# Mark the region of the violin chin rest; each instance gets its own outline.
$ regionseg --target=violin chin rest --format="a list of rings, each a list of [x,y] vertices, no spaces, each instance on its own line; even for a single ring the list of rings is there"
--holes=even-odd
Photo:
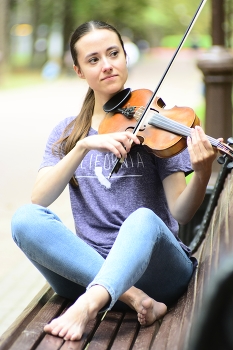
[[[112,112],[123,105],[124,104],[125,104],[130,97],[131,93],[131,89],[130,88],[126,88],[115,95],[109,100],[104,104],[103,109],[106,113]]]

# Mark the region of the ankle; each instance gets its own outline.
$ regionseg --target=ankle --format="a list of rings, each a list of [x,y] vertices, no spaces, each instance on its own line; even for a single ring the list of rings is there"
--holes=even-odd
[[[94,285],[90,289],[89,288],[85,294],[88,299],[89,309],[92,312],[96,312],[96,313],[101,309],[107,304],[108,304],[111,298],[108,292],[103,286],[99,285]]]
[[[119,300],[123,302],[132,308],[135,309],[135,301],[137,300],[140,290],[134,286],[129,289],[123,294],[120,296]]]

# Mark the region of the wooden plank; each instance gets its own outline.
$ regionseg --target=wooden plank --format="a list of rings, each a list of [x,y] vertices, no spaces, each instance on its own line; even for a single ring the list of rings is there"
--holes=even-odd
[[[222,237],[221,241],[220,242],[220,251],[221,257],[225,258],[225,255],[231,253],[233,249],[233,239],[232,235],[233,225],[233,205],[232,201],[233,195],[233,174],[229,174],[228,176],[224,187],[224,191],[221,196],[221,203],[222,203],[221,207],[220,230]]]
[[[192,324],[192,321],[194,317],[195,313],[195,308],[197,300],[198,279],[199,275],[198,270],[197,268],[193,276],[191,281],[190,282],[187,290],[186,297],[188,301],[189,302],[185,301],[183,317],[182,322],[182,333],[177,342],[178,344],[178,349],[184,349],[186,344],[190,341],[189,340]],[[203,245],[200,247],[195,255],[198,261],[201,260],[202,253],[203,249]]]
[[[38,313],[35,317],[27,326],[14,343],[10,349],[13,350],[30,350],[35,349],[36,346],[45,334],[42,328],[55,317],[61,313],[61,312],[67,304],[67,300],[55,294],[50,299]]]
[[[192,294],[193,288],[187,290],[187,291],[178,301],[174,310],[172,317],[172,322],[169,334],[166,341],[167,345],[167,349],[171,349],[178,350],[180,345],[179,344],[184,342],[186,334],[186,331],[191,321],[191,315],[193,300],[193,292]],[[192,287],[195,285],[194,284],[193,279],[190,283]],[[173,340],[175,339],[176,341]]]
[[[111,312],[108,312],[103,320],[100,324],[97,330],[88,346],[88,350],[105,350],[109,349],[114,339],[123,318],[123,314],[119,312],[115,312],[109,311]]]
[[[208,234],[199,249],[201,249],[202,250],[197,271],[197,279],[196,298],[194,308],[196,310],[193,311],[197,312],[196,309],[197,310],[201,307],[201,303],[203,295],[203,291],[206,283],[206,280],[208,276],[207,272],[209,268],[209,258],[210,250],[209,239]]]
[[[133,346],[132,350],[146,350],[150,349],[151,344],[153,340],[156,336],[159,331],[161,322],[157,321],[154,324],[148,327],[140,327],[137,337]]]
[[[178,303],[173,306],[169,311],[167,315],[165,315],[158,333],[152,342],[150,350],[156,349],[163,350],[178,349],[182,349],[182,345],[186,342],[187,333],[191,325],[192,319],[194,312],[194,304],[196,300],[196,294],[198,283],[199,270],[197,268],[189,285],[186,293],[179,299]],[[198,260],[200,259],[202,254],[203,246],[201,246],[196,253],[195,256]]]
[[[174,311],[174,307],[172,307],[164,317],[160,326],[159,332],[152,342],[150,350],[166,350],[167,348],[167,338],[169,335],[172,323],[172,316]]]
[[[137,335],[140,325],[137,319],[137,315],[136,312],[127,312],[124,317],[119,329],[119,330],[113,343],[111,347],[111,350],[124,350],[131,349],[131,347],[134,342],[134,340]]]
[[[188,287],[187,291],[169,311],[165,316],[158,334],[153,343],[151,349],[181,349],[180,345],[179,343],[183,344],[187,335],[187,330],[190,326],[191,321],[194,313],[194,304],[196,300],[196,296],[199,279],[198,281],[199,273],[199,269],[197,269]],[[199,260],[202,254],[203,247],[202,245],[194,256]]]
[[[231,235],[232,237],[232,231],[230,231],[230,221],[231,223],[230,216],[230,211],[232,207],[233,206],[229,205],[231,196],[232,196],[231,189],[232,182],[228,180],[230,180],[230,176],[228,176],[227,180],[226,180],[224,192],[222,194],[222,201],[223,205],[222,206],[225,211],[222,210],[222,215],[223,217],[221,231],[223,236],[222,245],[224,245],[225,251],[227,253],[232,250],[232,245],[229,243],[232,242]]]
[[[39,345],[39,346],[36,347],[36,350],[59,350],[64,342],[64,341],[62,338],[54,336],[47,334],[46,334]]]
[[[35,316],[51,297],[54,293],[54,292],[48,284],[46,284],[24,310],[21,314],[15,321],[1,337],[0,344],[0,350],[8,350],[13,343],[26,327],[33,319]]]
[[[213,275],[218,269],[221,263],[232,250],[232,238],[228,239],[227,240],[225,236],[230,232],[230,224],[233,230],[232,222],[233,218],[232,207],[232,175],[230,174],[226,180],[224,186],[223,191],[220,195],[217,206],[215,209],[211,219],[209,227],[207,231],[206,238],[202,245],[203,249],[205,252],[201,260],[202,264],[202,269],[206,272],[201,284],[201,278],[199,281],[199,289],[202,288],[202,294],[203,294],[208,287],[208,283],[210,282]],[[203,300],[203,296],[201,295],[198,299],[196,303],[196,312],[192,319],[191,329],[189,334],[191,334],[193,327],[193,321],[201,313]],[[209,269],[203,264],[204,260],[208,261]],[[186,347],[183,349],[188,349],[188,343],[186,343]],[[208,248],[209,250],[209,256],[207,257]]]

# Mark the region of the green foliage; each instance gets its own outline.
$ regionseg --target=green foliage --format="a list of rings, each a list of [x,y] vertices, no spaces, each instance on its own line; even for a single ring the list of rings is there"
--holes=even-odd
[[[28,23],[33,26],[32,41],[35,43],[42,33],[47,33],[42,37],[48,39],[50,34],[55,28],[59,28],[63,37],[64,43],[63,52],[67,51],[70,36],[77,26],[86,21],[94,19],[108,22],[117,28],[122,35],[127,36],[132,40],[136,42],[142,39],[147,41],[151,47],[156,47],[161,46],[174,48],[178,46],[198,7],[200,0],[172,0],[168,1],[150,0],[84,0],[9,0],[10,11],[9,12],[10,18],[6,21],[12,25],[16,23]],[[196,22],[184,46],[192,47],[195,45],[206,48],[210,46],[209,28],[210,26],[210,6],[208,1]],[[33,44],[30,66],[35,68],[41,65],[41,55],[36,50]],[[11,64],[19,66],[28,63],[20,58],[20,62],[16,60]],[[47,59],[46,52],[43,60]],[[10,36],[8,41],[11,42]]]
[[[190,35],[186,40],[183,46],[184,47],[193,47],[210,48],[211,46],[211,39],[210,35],[194,36]],[[183,36],[181,35],[170,35],[162,38],[160,43],[162,47],[169,47],[174,48],[178,47],[179,43],[180,43]]]
[[[121,32],[129,34],[133,40],[145,39],[149,41],[151,45],[159,45],[161,40],[164,36],[174,34],[183,35],[196,11],[200,1],[196,0],[191,2],[187,0],[170,0],[169,2],[154,0],[117,0],[98,0],[80,1],[74,0],[74,22],[78,25],[85,21],[96,19],[106,21],[117,27]],[[196,22],[193,31],[199,35],[208,34],[209,30],[209,6],[206,5]]]
[[[195,109],[195,113],[198,117],[200,119],[201,125],[203,128],[205,121],[205,103],[202,103],[202,104],[196,107]]]
[[[60,22],[64,26],[68,25],[65,23],[67,11],[69,11],[69,26],[73,30],[82,23],[93,19],[106,21],[112,24],[123,34],[127,34],[133,40],[145,39],[152,45],[158,46],[164,36],[173,35],[183,35],[193,16],[201,0],[195,0],[191,1],[185,0],[172,0],[168,1],[150,0],[92,0],[24,0],[18,1],[14,0],[10,0],[10,6],[12,11],[22,8],[28,7],[32,14],[31,22],[35,24],[35,18],[39,24],[46,24],[51,26],[56,22]],[[210,6],[208,1],[196,22],[192,32],[199,34],[199,36],[208,34],[210,25]]]
[[[200,3],[200,0],[191,1],[193,2],[188,1],[170,0],[168,6],[168,3],[164,1],[153,0],[149,0],[148,5],[143,12],[142,20],[144,19],[146,26],[148,30],[147,34],[147,38],[151,43],[153,45],[161,45],[161,41],[163,37],[170,35],[178,35],[183,36],[193,17]],[[196,22],[190,34],[197,36],[208,34],[210,30],[210,6],[206,4],[203,9]]]

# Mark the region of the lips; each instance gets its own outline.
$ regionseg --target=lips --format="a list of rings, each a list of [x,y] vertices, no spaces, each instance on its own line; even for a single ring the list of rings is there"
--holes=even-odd
[[[107,80],[113,78],[117,76],[117,74],[113,74],[115,75],[110,75],[105,77],[102,79],[100,80],[104,81],[102,80]]]

